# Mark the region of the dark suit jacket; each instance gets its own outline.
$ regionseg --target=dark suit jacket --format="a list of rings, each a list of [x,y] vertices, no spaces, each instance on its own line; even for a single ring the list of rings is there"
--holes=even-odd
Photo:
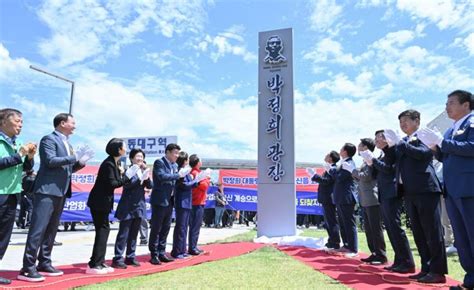
[[[95,183],[89,195],[87,204],[92,210],[106,212],[111,212],[113,207],[114,195],[114,189],[121,187],[130,181],[125,175],[121,175],[119,171],[118,166],[113,157],[109,156],[101,163]]]
[[[39,149],[40,165],[35,183],[34,192],[47,195],[71,197],[71,179],[72,173],[77,171],[84,167],[84,164],[80,164],[76,159],[75,154],[68,155],[65,145],[56,131],[41,138]],[[72,148],[70,148],[70,152],[72,152]]]
[[[433,160],[433,152],[415,136],[410,142],[407,137],[403,138],[395,147],[396,157],[396,176],[397,186],[399,183],[399,177],[401,176],[405,195],[413,195],[431,193],[441,193],[442,189],[432,162]]]
[[[335,178],[334,192],[333,193],[334,199],[334,203],[338,205],[347,204],[345,205],[355,204],[357,200],[357,187],[356,182],[353,177],[351,172],[344,170],[341,165],[336,171]],[[348,162],[353,162],[351,157],[346,160]]]
[[[395,174],[395,157],[396,159],[395,150],[395,146],[391,147],[386,146],[383,150],[384,156],[380,158],[372,158],[373,163],[372,167],[376,170],[377,174],[376,175],[378,190],[379,200],[386,199],[394,198],[398,196],[397,192]]]
[[[324,204],[334,204],[333,199],[333,193],[335,176],[337,169],[336,171],[336,166],[331,166],[328,173],[326,170],[322,176],[318,174],[315,174],[311,179],[311,180],[316,182],[319,184],[318,191],[318,199],[319,203]]]
[[[142,184],[137,175],[136,175],[131,178],[129,183],[125,183],[123,187],[123,192],[120,199],[115,213],[115,217],[120,220],[126,220],[136,218],[142,218],[146,217],[146,209],[145,192],[145,188],[151,189],[153,185],[152,181],[149,179],[145,180]]]
[[[191,209],[192,207],[192,188],[196,186],[198,184],[191,185],[187,185],[183,183],[186,182],[192,181],[192,176],[189,174],[183,178],[178,179],[176,183],[176,187],[174,196],[175,198],[175,208]]]
[[[154,181],[153,189],[151,194],[150,203],[154,205],[165,207],[172,205],[172,195],[174,191],[176,182],[179,178],[177,171],[177,164],[169,164],[165,157],[161,157],[163,158],[155,160],[153,167],[153,183]]]
[[[455,198],[468,197],[474,197],[474,114],[471,113],[469,117],[461,124],[457,132],[453,132],[452,127],[445,133],[441,148],[438,147],[437,159],[443,162],[443,173],[444,183],[446,190],[446,194]]]

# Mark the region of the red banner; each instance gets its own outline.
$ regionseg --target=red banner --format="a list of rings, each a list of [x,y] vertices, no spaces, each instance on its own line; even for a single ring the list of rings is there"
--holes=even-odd
[[[224,187],[232,187],[243,188],[256,189],[258,182],[257,174],[257,170],[227,170],[223,169],[220,170],[219,179],[222,183]],[[295,182],[297,191],[306,191],[317,192],[318,188],[318,184],[312,181],[307,174],[305,169],[300,168],[296,170],[296,175]],[[322,174],[324,168],[316,168],[318,173]]]

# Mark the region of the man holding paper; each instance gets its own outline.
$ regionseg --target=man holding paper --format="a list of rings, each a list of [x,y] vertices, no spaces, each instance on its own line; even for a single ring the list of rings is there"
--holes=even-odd
[[[153,167],[153,187],[150,200],[152,207],[151,229],[150,234],[149,247],[151,258],[150,263],[158,266],[162,262],[171,262],[175,259],[166,255],[166,242],[171,227],[172,213],[174,201],[175,185],[178,179],[185,176],[190,172],[190,168],[183,168],[178,171],[176,162],[181,149],[179,145],[172,143],[166,145],[165,154],[162,158],[155,160]]]
[[[192,189],[192,207],[189,224],[188,253],[191,255],[198,255],[204,252],[197,247],[201,227],[203,220],[204,206],[206,202],[207,195],[207,191],[210,185],[210,177],[211,171],[208,167],[205,171],[201,171],[202,161],[196,154],[192,154],[189,158],[189,164],[192,168],[191,175],[195,178],[196,182],[199,182],[197,186]]]
[[[393,130],[388,129],[383,132],[390,147],[395,146],[396,158],[396,172],[397,190],[403,193],[408,216],[410,220],[414,238],[421,260],[421,271],[414,275],[409,276],[410,279],[416,280],[421,283],[446,283],[447,263],[441,221],[441,212],[440,201],[442,190],[433,165],[433,152],[419,139],[420,113],[415,110],[406,110],[398,115],[401,130],[407,135],[402,138]],[[391,271],[402,273],[414,273],[416,269],[399,266],[391,269]]]
[[[420,130],[418,135],[421,141],[434,150],[436,158],[443,163],[443,167],[444,187],[446,195],[446,207],[453,229],[455,241],[455,247],[457,248],[461,265],[466,272],[464,279],[463,284],[452,289],[474,289],[474,283],[474,171],[474,115],[471,110],[474,110],[474,100],[473,95],[469,92],[461,90],[456,90],[448,95],[448,99],[446,105],[446,111],[449,117],[455,121],[452,127],[443,136],[438,132],[425,128]]]
[[[340,249],[340,229],[337,219],[336,208],[333,198],[333,192],[335,179],[335,175],[337,170],[336,164],[340,159],[340,155],[336,151],[332,151],[326,155],[324,161],[326,162],[324,166],[325,172],[321,175],[317,174],[314,169],[310,168],[305,169],[311,179],[319,184],[318,191],[318,201],[323,207],[324,218],[328,235],[328,241],[325,245],[327,249]],[[344,234],[342,230],[341,229],[341,234]]]
[[[355,213],[355,208],[357,201],[357,186],[352,174],[356,167],[354,162],[352,159],[356,152],[356,145],[349,143],[345,143],[340,151],[340,156],[342,159],[342,165],[336,169],[335,175],[334,192],[333,191],[334,203],[336,204],[337,212],[341,217],[340,219],[347,244],[342,247],[338,251],[345,254],[346,257],[353,258],[358,255],[358,244],[357,229]]]
[[[75,153],[69,142],[69,136],[75,131],[75,120],[71,114],[61,113],[55,117],[53,123],[55,131],[41,139],[39,147],[40,165],[33,192],[35,193],[31,223],[27,238],[22,268],[17,279],[32,282],[39,282],[45,280],[43,276],[59,276],[64,273],[52,266],[51,253],[59,222],[63,209],[66,196],[71,198],[71,179],[72,173],[84,167],[86,162],[93,157],[94,153],[88,148],[81,148]],[[38,266],[36,266],[36,260],[38,260]]]

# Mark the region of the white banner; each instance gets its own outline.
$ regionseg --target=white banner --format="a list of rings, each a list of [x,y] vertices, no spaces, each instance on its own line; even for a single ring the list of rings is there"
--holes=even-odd
[[[124,140],[126,146],[127,154],[129,153],[131,149],[137,148],[142,149],[145,153],[146,157],[154,157],[158,158],[164,156],[165,152],[166,146],[171,143],[177,143],[177,136],[152,136],[148,137],[130,137],[120,138]]]

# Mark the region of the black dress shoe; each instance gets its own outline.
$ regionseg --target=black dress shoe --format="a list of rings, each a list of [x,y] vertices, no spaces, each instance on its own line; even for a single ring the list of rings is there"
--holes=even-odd
[[[372,265],[383,265],[387,263],[387,258],[384,256],[379,256],[375,255],[375,258],[370,261],[369,263]]]
[[[468,287],[462,284],[460,284],[456,286],[451,286],[450,285],[449,290],[473,290],[474,288],[474,287]]]
[[[372,254],[373,255],[368,256],[370,257],[365,258],[361,258],[360,260],[365,263],[369,263],[373,261],[376,257],[376,256]]]
[[[166,256],[167,255],[159,255],[158,258],[160,261],[165,263],[172,262],[175,260],[174,258]]]
[[[51,266],[42,267],[38,266],[37,269],[40,275],[53,277],[61,276],[64,274],[63,271],[59,270],[54,267],[50,265]]]
[[[408,276],[409,279],[417,280],[427,275],[429,273],[421,271],[417,274]]]
[[[152,258],[151,256],[150,262],[151,264],[156,265],[161,265],[161,263],[157,256],[153,256]]]
[[[428,273],[428,274],[417,280],[420,283],[425,283],[429,284],[438,283],[446,283],[446,279],[445,275],[441,274]]]
[[[55,240],[53,244],[55,246],[60,246],[64,244],[62,242],[58,242]]]
[[[4,278],[0,277],[0,285],[7,285],[11,284],[11,280]]]
[[[125,263],[126,265],[130,265],[136,267],[140,266],[140,263],[135,259],[125,259]]]
[[[413,273],[417,272],[416,271],[415,267],[398,266],[393,268],[390,270],[393,272],[404,274]]]
[[[196,251],[189,251],[188,254],[190,255],[197,256],[201,254],[200,252]]]
[[[392,269],[398,267],[398,265],[392,264],[393,265],[383,267],[383,269],[390,271],[392,271]]]
[[[113,268],[120,269],[126,269],[127,267],[127,266],[124,262],[120,261],[113,261],[111,265]]]

